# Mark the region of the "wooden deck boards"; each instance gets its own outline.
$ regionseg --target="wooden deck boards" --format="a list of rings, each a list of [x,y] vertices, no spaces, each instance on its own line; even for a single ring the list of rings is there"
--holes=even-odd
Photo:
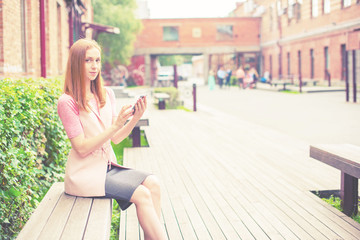
[[[269,129],[230,117],[200,112],[192,113],[174,110],[159,111],[151,109],[148,115],[151,122],[149,127],[144,128],[150,147],[125,149],[125,165],[152,172],[160,178],[162,186],[162,217],[169,239],[303,239],[360,239],[360,225],[309,192],[311,190],[339,189],[340,172],[309,157],[309,146],[303,142]],[[120,239],[142,239],[142,233],[136,218],[135,208],[133,206],[121,216]]]

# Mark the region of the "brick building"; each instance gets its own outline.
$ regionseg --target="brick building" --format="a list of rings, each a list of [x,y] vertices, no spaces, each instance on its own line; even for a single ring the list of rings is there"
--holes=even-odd
[[[261,65],[262,71],[268,70],[274,78],[283,78],[289,75],[294,75],[296,80],[301,74],[302,80],[325,80],[331,77],[332,83],[341,83],[345,78],[346,73],[345,58],[345,52],[351,50],[360,49],[360,0],[313,0],[309,1],[297,0],[273,0],[265,1],[247,0],[246,2],[238,4],[236,9],[232,13],[233,16],[257,16],[261,15],[262,19],[261,30],[261,41],[262,63]]]
[[[234,18],[201,18],[179,19],[142,19],[143,31],[139,34],[136,42],[134,55],[138,57],[141,56],[145,58],[145,82],[153,85],[156,75],[156,60],[159,55],[177,55],[181,54],[196,55],[203,55],[203,77],[206,79],[210,68],[216,71],[220,65],[225,65],[235,70],[237,65],[247,63],[255,66],[260,53],[260,26],[261,18],[252,17]],[[246,29],[252,29],[248,32]]]
[[[116,32],[118,29],[93,23],[93,12],[91,0],[0,0],[0,78],[11,77],[22,77],[57,76],[62,74],[65,69],[69,49],[73,42],[82,37],[91,37],[93,33],[100,32]]]

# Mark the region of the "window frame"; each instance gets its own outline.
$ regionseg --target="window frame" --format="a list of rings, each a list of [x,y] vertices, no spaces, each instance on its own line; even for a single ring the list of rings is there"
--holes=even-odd
[[[162,40],[165,42],[175,42],[179,41],[179,26],[163,26],[162,29],[163,33],[162,31],[162,38],[163,36]],[[166,32],[165,29],[174,29],[172,30],[176,29],[176,37],[170,38],[172,37],[168,37],[173,35],[172,34],[175,32]]]
[[[216,41],[233,41],[234,39],[234,25],[232,24],[218,24],[216,27]],[[220,36],[225,36],[226,32],[225,30],[225,33],[223,33],[219,32],[219,28],[221,27],[230,27],[231,29],[231,37],[229,38],[222,37]],[[229,29],[225,29],[227,30]]]

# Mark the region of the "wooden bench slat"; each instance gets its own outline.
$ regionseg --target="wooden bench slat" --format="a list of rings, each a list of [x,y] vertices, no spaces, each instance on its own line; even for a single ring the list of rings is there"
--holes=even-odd
[[[63,183],[54,183],[38,206],[36,210],[31,216],[22,230],[19,234],[17,238],[19,240],[28,240],[37,239],[41,231],[47,222],[52,212],[54,207],[57,203],[64,189]]]
[[[325,163],[342,171],[348,174],[357,178],[360,178],[360,147],[348,144],[319,144],[315,145],[310,145],[310,157],[311,157]]]
[[[127,212],[126,211],[122,211],[120,217],[119,235],[119,240],[126,240],[126,216]]]
[[[63,230],[66,224],[69,215],[70,215],[71,211],[76,199],[75,197],[67,195],[63,192],[58,203],[54,209],[44,228],[39,237],[39,239],[45,239],[43,240],[54,239],[60,239]]]
[[[93,203],[92,201],[91,211],[84,235],[84,239],[89,240],[102,240],[109,239],[110,235],[111,222],[112,216],[112,199],[104,198],[94,198]]]
[[[70,239],[82,239],[84,235],[84,230],[86,226],[89,212],[92,204],[93,200],[92,198],[87,198],[77,197],[71,213],[69,217],[61,238],[61,239],[65,240]]]

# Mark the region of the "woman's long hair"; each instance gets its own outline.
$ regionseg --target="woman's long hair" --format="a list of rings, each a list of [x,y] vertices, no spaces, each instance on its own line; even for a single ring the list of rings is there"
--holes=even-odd
[[[89,39],[80,39],[73,44],[70,49],[65,76],[64,91],[67,94],[73,97],[77,104],[78,104],[79,110],[84,110],[89,111],[89,106],[86,99],[86,83],[85,64],[86,52],[88,49],[95,48],[101,52],[101,48],[96,41]],[[101,78],[101,71],[100,69],[98,75],[93,81],[92,79],[90,88],[92,93],[94,94],[98,101],[100,108],[104,106],[106,102],[106,97],[105,92],[103,86],[103,82]]]

